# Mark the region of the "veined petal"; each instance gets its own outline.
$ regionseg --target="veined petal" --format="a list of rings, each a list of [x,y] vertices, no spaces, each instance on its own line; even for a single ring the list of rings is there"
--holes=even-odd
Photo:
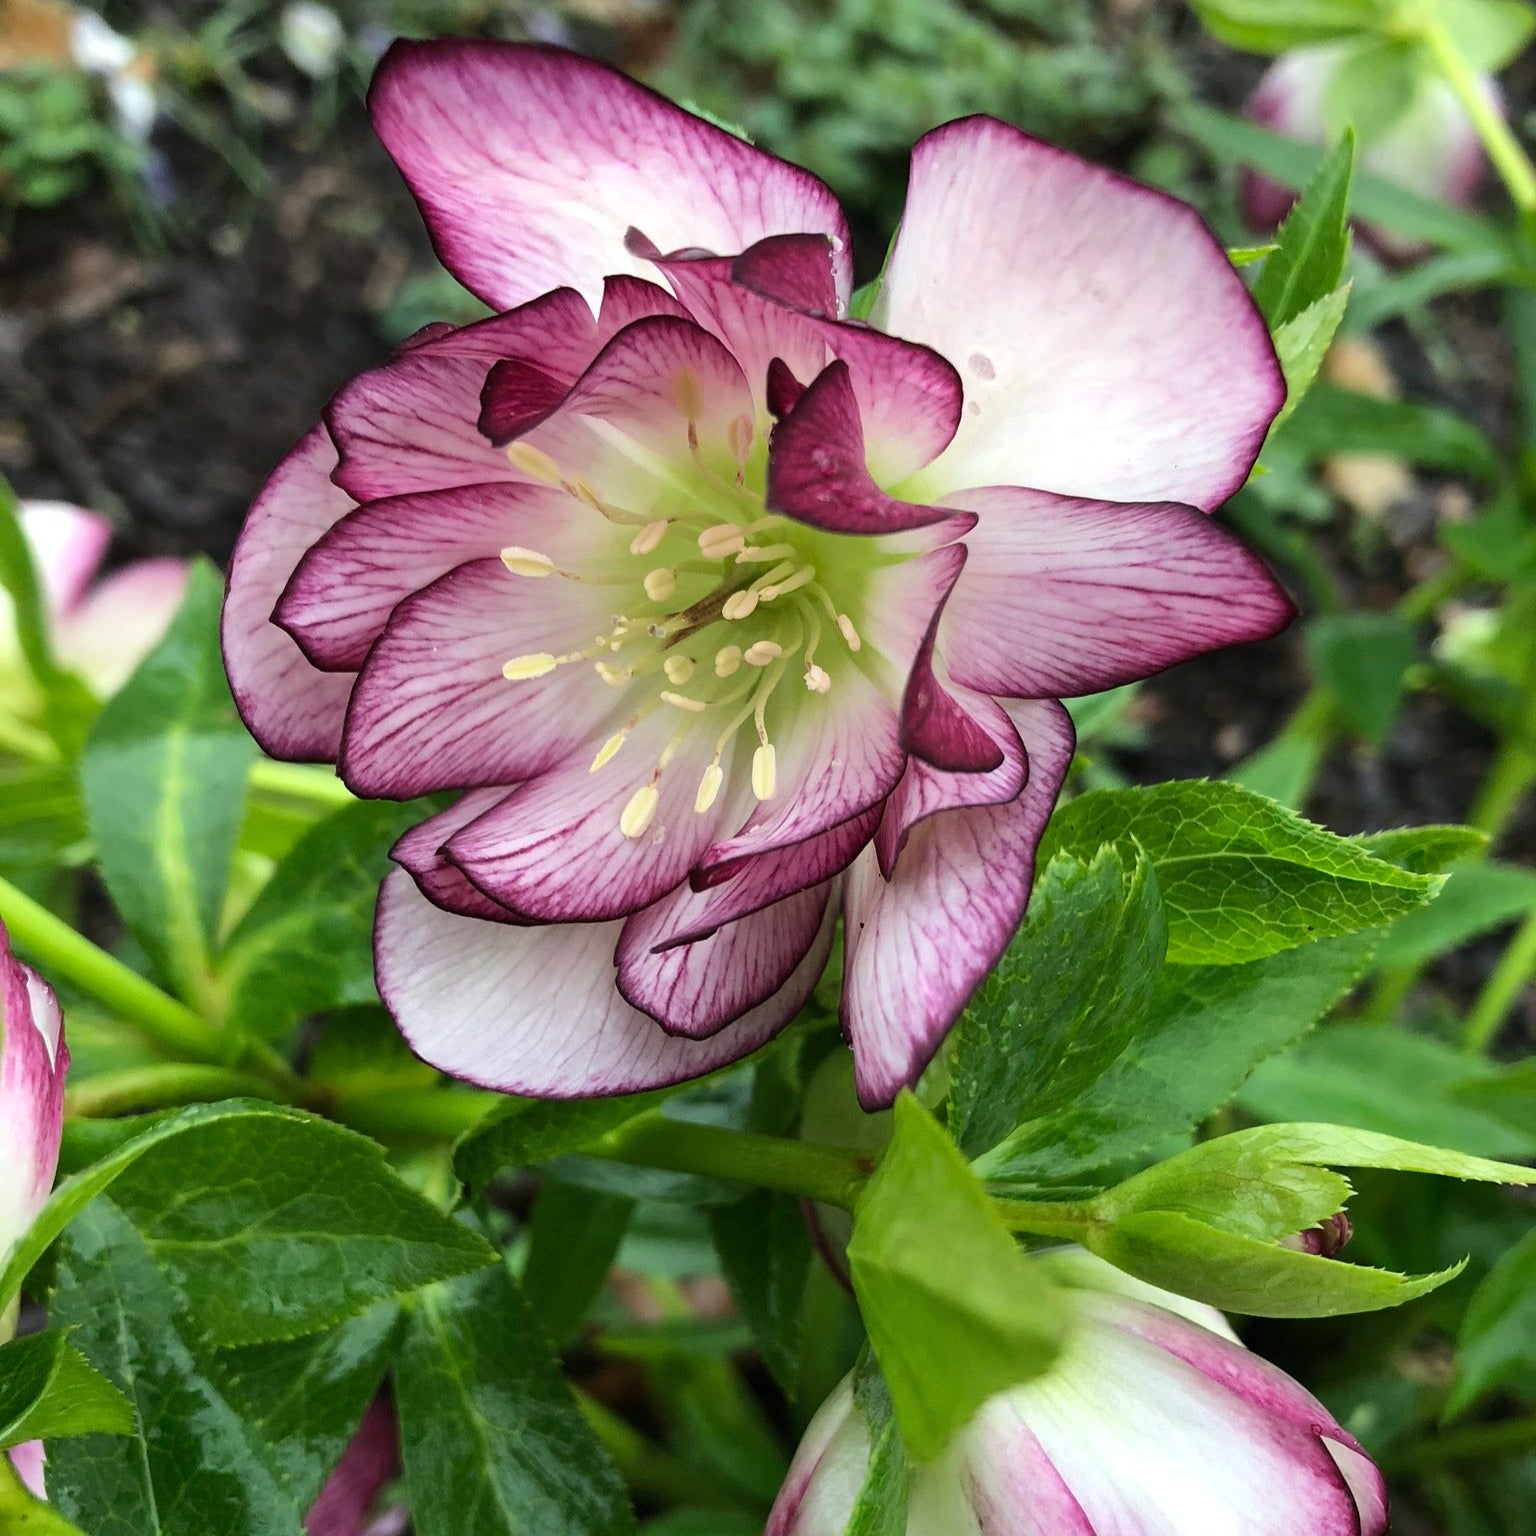
[[[604,332],[585,299],[571,287],[559,287],[506,311],[458,328],[450,326],[404,350],[418,350],[432,356],[460,357],[490,364],[510,357],[531,361],[569,384],[584,370],[613,329]]]
[[[622,999],[612,984],[612,955],[623,924],[615,922],[517,928],[449,915],[428,902],[403,870],[389,875],[382,888],[375,937],[376,968],[381,996],[414,1052],[441,1071],[500,1091],[552,1098],[571,1098],[642,1091],[700,1076],[750,1053],[766,1042],[794,1016],[814,986],[825,958],[813,949],[794,977],[770,999],[706,1041],[673,1037]]]
[[[464,562],[495,557],[508,545],[535,549],[562,563],[580,547],[588,520],[563,490],[509,482],[492,483],[376,500],[349,513],[311,546],[289,580],[272,618],[294,637],[314,665],[330,670],[355,670],[361,666],[397,604]],[[501,597],[511,598],[515,589],[504,582]]]
[[[447,912],[488,921],[522,925],[524,921],[478,890],[442,852],[443,845],[455,832],[499,804],[515,786],[503,786],[470,791],[461,796],[452,806],[418,824],[400,837],[389,852],[392,859],[410,873],[422,893],[430,902]]]
[[[612,762],[593,772],[590,742],[602,736],[590,730],[566,761],[513,792],[501,804],[450,838],[446,853],[479,888],[516,913],[540,922],[603,922],[639,911],[685,880],[692,865],[717,832],[725,800],[701,814],[695,810],[697,788],[715,747],[709,733],[693,731],[674,746],[678,720],[666,707],[637,722]],[[647,785],[654,787],[657,801],[639,832],[629,837],[620,826],[633,797]],[[721,760],[729,782],[735,747],[728,746]]]
[[[827,531],[848,534],[890,533],[940,522],[946,514],[944,508],[901,501],[880,490],[868,467],[862,418],[848,363],[839,359],[827,365],[774,430],[770,449],[766,501],[769,507]]]
[[[839,291],[848,294],[852,271],[847,224],[831,192],[816,178],[683,111],[640,85],[590,59],[549,47],[464,40],[395,44],[380,63],[368,97],[373,124],[416,197],[443,262],[467,287],[500,310],[566,283],[595,303],[608,274],[645,271],[624,247],[625,231],[638,223],[667,249],[693,246],[736,252],[771,234],[824,233],[835,240]]]
[[[983,772],[949,772],[915,757],[909,759],[905,773],[884,807],[874,844],[882,873],[889,880],[914,826],[943,811],[1011,802],[1021,793],[1029,776],[1029,761],[1017,729],[1005,709],[991,697],[961,688],[957,694],[966,716],[976,722],[997,745],[1003,759],[995,769]]]
[[[708,936],[657,953],[651,944],[655,928],[646,910],[627,920],[616,950],[618,992],[634,1006],[653,1017],[667,1032],[693,1039],[708,1038],[772,996],[801,966],[814,945],[822,946],[824,964],[836,924],[836,912],[828,912],[832,886],[829,882],[795,894],[731,923]]]
[[[233,554],[222,618],[223,656],[235,702],[251,734],[273,757],[303,761],[331,761],[336,757],[353,677],[320,673],[306,659],[291,637],[270,620],[273,608],[307,548],[355,506],[353,499],[330,481],[337,455],[324,425],[316,425],[280,463],[253,504]]]
[[[764,1536],[825,1536],[845,1529],[868,1471],[871,1447],[863,1413],[855,1405],[850,1378],[843,1381],[825,1401],[807,1427],[769,1517]]]
[[[70,503],[32,500],[22,502],[18,510],[19,522],[30,551],[47,611],[56,619],[65,615],[84,597],[111,541],[111,524],[106,518]]]
[[[1266,566],[1229,533],[1191,508],[1165,503],[1122,504],[1075,499],[1009,486],[962,492],[951,499],[980,515],[977,527],[965,537],[970,556],[944,610],[940,647],[954,680],[983,692],[1030,697],[1069,697],[1107,689],[1218,647],[1270,637],[1292,620],[1295,608]]]
[[[1360,1524],[1359,1536],[1384,1536],[1389,1526],[1389,1498],[1385,1480],[1379,1468],[1365,1454],[1349,1445],[1340,1444],[1330,1438],[1324,1438],[1322,1442],[1324,1448],[1334,1460],[1356,1505]]]
[[[106,697],[117,691],[166,631],[184,594],[191,567],[186,561],[167,557],[134,562],[116,571],[99,583],[57,623],[54,639],[59,662],[82,676],[99,696]]]
[[[498,559],[468,561],[401,604],[371,651],[355,685],[337,770],[356,794],[407,799],[439,789],[510,783],[544,772],[598,733],[614,705],[612,695],[583,661],[555,667],[545,676],[510,682],[502,670],[511,658],[547,652],[557,656],[580,650],[606,625],[604,589],[550,579],[534,594],[522,589]]]
[[[1102,1531],[1114,1531],[1116,1536],[1150,1536],[1149,1527],[1095,1527],[1021,1413],[1009,1413],[1004,1401],[995,1400],[983,1408],[978,1419],[961,1434],[960,1444],[966,1452],[965,1472],[971,1503],[981,1536],[1101,1536]]]
[[[731,280],[781,305],[820,317],[837,318],[840,314],[837,274],[837,252],[829,236],[810,234],[773,235],[755,243],[731,262],[730,273]]]
[[[1082,161],[993,119],[973,116],[926,134],[914,149],[908,200],[873,318],[882,330],[933,346],[960,368],[968,398],[963,423],[946,453],[922,477],[931,496],[977,484],[1024,484],[1073,495],[1122,500],[1178,499],[1209,511],[1244,483],[1286,390],[1266,327],[1217,240],[1188,205]]]
[[[842,1009],[844,1029],[853,1045],[859,1101],[869,1110],[887,1107],[901,1087],[914,1083],[971,995],[1003,951],[1023,916],[1033,878],[1035,850],[1071,760],[1074,739],[1070,719],[1054,700],[1030,700],[1005,705],[1027,752],[1031,777],[1019,797],[1008,804],[954,810],[922,821],[912,832],[889,882],[883,877],[873,851],[856,861],[845,878],[845,976]]]
[[[5,928],[0,924],[0,1165],[6,1172],[0,1183],[0,1266],[31,1225],[50,1193],[57,1163],[63,1116],[63,1094],[70,1055],[64,1042],[62,1013],[55,994],[36,972],[13,957]]]

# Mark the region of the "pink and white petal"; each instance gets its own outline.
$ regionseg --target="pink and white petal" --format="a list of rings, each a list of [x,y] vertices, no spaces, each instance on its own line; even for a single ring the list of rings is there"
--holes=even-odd
[[[1356,1504],[1360,1523],[1359,1536],[1385,1536],[1390,1522],[1390,1502],[1386,1482],[1379,1468],[1363,1452],[1325,1437],[1322,1442],[1325,1449],[1333,1458]]]
[[[515,359],[496,362],[488,373],[481,396],[477,428],[494,446],[503,446],[547,417],[560,405],[568,392],[568,385],[531,363]]]
[[[1011,486],[969,491],[954,498],[981,515],[976,529],[965,538],[970,557],[947,603],[940,632],[940,650],[955,681],[988,693],[1032,697],[1081,695],[1113,687],[1216,648],[1271,637],[1294,618],[1295,608],[1269,569],[1231,534],[1193,509],[1169,503],[1124,504],[1067,498]]]
[[[836,319],[840,313],[835,250],[828,236],[808,234],[787,234],[765,237],[734,258],[730,267],[730,280],[778,304],[812,316]]]
[[[947,772],[916,757],[910,759],[900,783],[885,804],[874,842],[882,873],[888,880],[915,825],[946,810],[1007,803],[1019,797],[1029,777],[1030,766],[1019,732],[1002,706],[989,696],[961,688],[959,698],[965,713],[982,727],[999,748],[1003,759],[997,767],[987,772]]]
[[[388,875],[382,888],[375,934],[376,973],[382,998],[412,1049],[426,1062],[451,1075],[506,1092],[561,1099],[644,1091],[707,1074],[756,1050],[788,1023],[815,987],[827,955],[815,945],[795,976],[768,1001],[704,1042],[672,1036],[623,1000],[613,986],[612,957],[621,922],[514,927],[449,915],[431,904],[402,870]]]
[[[305,1536],[368,1536],[367,1523],[385,1487],[399,1475],[402,1466],[395,1413],[386,1400],[378,1397],[370,1406],[353,1437],[304,1520]]]
[[[1220,244],[1190,207],[985,117],[971,117],[932,130],[914,148],[907,204],[873,317],[880,329],[931,346],[960,367],[967,396],[964,418],[952,445],[921,477],[932,497],[972,484],[1023,484],[1067,494],[1121,500],[1180,500],[1210,511],[1245,481],[1286,391],[1267,328]]]
[[[884,493],[876,483],[868,467],[862,418],[848,363],[836,359],[817,376],[774,430],[769,454],[766,503],[772,509],[829,532],[848,534],[884,534],[928,525],[945,519],[944,508],[901,501]]]
[[[326,422],[340,454],[334,480],[359,502],[493,481],[525,479],[479,430],[480,396],[490,364],[480,357],[445,354],[429,345],[407,353],[382,366],[359,375],[337,392],[326,409]]]
[[[667,315],[682,319],[694,318],[685,306],[672,293],[650,280],[629,274],[617,274],[605,277],[597,327],[604,343],[636,320],[658,315]]]
[[[58,661],[84,678],[102,698],[116,692],[164,635],[185,592],[190,569],[187,562],[169,557],[131,563],[108,576],[59,622],[54,638]]]
[[[852,864],[845,878],[845,976],[842,1012],[844,1029],[854,1049],[857,1095],[866,1109],[887,1108],[901,1088],[915,1082],[974,991],[997,960],[1022,919],[1033,879],[1035,850],[1071,760],[1074,739],[1069,716],[1054,700],[1031,700],[1006,706],[1023,742],[1032,771],[1020,797],[1008,804],[960,809],[928,818],[915,827],[888,882],[872,849]]]
[[[757,805],[737,831],[708,845],[696,859],[695,884],[709,884],[720,869],[735,867],[741,860],[788,848],[836,828],[882,802],[899,780],[907,759],[900,745],[898,717],[885,692],[852,663],[836,666],[831,694],[803,706],[791,732],[775,738],[778,786],[773,798]]]
[[[4,925],[0,925],[0,1165],[6,1172],[0,1183],[0,1264],[25,1234],[48,1197],[57,1165],[63,1118],[63,1097],[70,1056],[64,1041],[62,1013],[56,995],[35,971],[13,957]]]
[[[585,299],[572,288],[560,287],[502,313],[456,328],[452,327],[419,343],[420,349],[434,356],[460,357],[488,364],[511,358],[527,360],[570,384],[588,365],[606,338]]]
[[[832,193],[817,179],[694,117],[629,79],[587,58],[544,46],[461,40],[396,43],[380,63],[368,97],[372,122],[420,205],[439,254],[458,279],[496,309],[507,309],[561,284],[574,287],[595,305],[608,274],[646,272],[624,247],[625,231],[638,223],[666,249],[693,246],[734,253],[769,235],[810,231],[835,237],[840,294],[852,287],[847,223]]]
[[[1338,1469],[1315,1435],[1236,1397],[1151,1344],[1086,1325],[1068,1345],[1069,1354],[1051,1375],[1005,1393],[995,1404],[1025,1420],[1096,1532],[1132,1533],[1136,1536],[1296,1536],[1359,1536],[1355,1506]],[[980,1420],[993,1429],[991,1406]]]
[[[607,625],[608,609],[603,589],[551,579],[538,586],[510,574],[499,560],[468,561],[401,604],[371,651],[354,688],[337,772],[354,792],[365,797],[410,798],[442,789],[513,783],[546,771],[602,730],[614,706],[614,695],[584,662],[560,666],[540,677],[509,682],[501,670],[508,660],[533,653],[568,654],[585,646]]]
[[[822,1536],[845,1529],[869,1469],[870,1444],[864,1416],[855,1406],[850,1378],[846,1378],[822,1404],[806,1429],[772,1509],[764,1536]]]
[[[1005,1395],[984,1405],[971,1425],[961,1431],[957,1446],[964,1454],[964,1474],[980,1536],[1103,1536],[1099,1528],[1093,1525],[1023,1416]],[[1115,1536],[1132,1536],[1132,1532],[1110,1527]]]
[[[446,845],[448,855],[481,890],[516,913],[538,922],[600,922],[629,916],[656,901],[687,878],[689,870],[716,834],[724,807],[720,803],[700,815],[694,808],[700,780],[714,753],[713,736],[698,730],[687,736],[658,778],[652,775],[678,729],[677,715],[663,708],[636,724],[616,757],[602,769],[592,772],[593,751],[604,733],[591,733],[568,759],[514,792],[500,805],[454,835]],[[633,795],[653,783],[659,798],[652,817],[638,837],[621,832],[621,818]],[[729,747],[721,762],[729,783],[734,752]]]
[[[827,882],[781,900],[693,942],[657,952],[652,948],[644,912],[627,920],[616,950],[617,988],[627,1001],[652,1017],[670,1033],[693,1039],[708,1038],[767,999],[795,973],[819,935],[829,928],[826,919],[832,886]]]
[[[494,807],[510,793],[513,785],[471,791],[461,796],[454,804],[402,834],[390,851],[391,858],[411,874],[422,894],[435,905],[448,912],[494,922],[519,924],[523,921],[478,890],[442,852],[443,844],[459,829]]]
[[[12,1447],[7,1453],[23,1486],[38,1500],[46,1500],[46,1459],[44,1443],[40,1440],[32,1440]],[[23,1512],[22,1519],[27,1519]]]
[[[276,468],[251,508],[232,557],[222,618],[223,658],[236,705],[252,735],[271,756],[293,761],[333,761],[339,748],[346,707],[354,679],[348,675],[330,675],[313,668],[290,636],[270,620],[273,609],[305,551],[357,504],[331,481],[337,455],[324,425],[316,425]]]
[[[293,573],[273,613],[273,620],[289,632],[314,664],[328,670],[357,670],[397,605],[462,563],[495,557],[509,544],[537,550],[563,565],[585,547],[586,511],[561,490],[506,481],[377,500],[350,513],[313,544]],[[513,589],[503,585],[502,597],[510,597]]]
[[[56,621],[65,615],[84,597],[109,545],[112,531],[109,519],[65,501],[22,501],[18,509],[20,526],[30,552],[47,611]]]

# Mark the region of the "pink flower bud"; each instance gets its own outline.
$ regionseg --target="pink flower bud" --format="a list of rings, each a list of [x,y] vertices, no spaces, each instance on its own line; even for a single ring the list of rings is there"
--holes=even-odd
[[[1330,1258],[1335,1256],[1353,1237],[1353,1226],[1347,1212],[1341,1210],[1315,1227],[1281,1240],[1281,1246],[1314,1255]]]

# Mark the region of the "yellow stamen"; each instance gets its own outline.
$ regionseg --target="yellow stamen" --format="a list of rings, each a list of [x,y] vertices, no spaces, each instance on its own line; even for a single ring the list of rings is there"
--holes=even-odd
[[[669,681],[680,686],[686,684],[694,674],[695,662],[692,657],[685,655],[674,655],[667,658],[663,666],[664,673]]]
[[[774,796],[776,789],[776,752],[772,743],[763,743],[754,751],[751,778],[753,793],[759,801],[767,801]]]
[[[748,647],[743,654],[743,659],[750,665],[757,667],[766,667],[785,653],[781,644],[768,640],[760,640]]]
[[[751,615],[759,604],[759,594],[749,590],[742,590],[733,593],[727,598],[722,608],[722,615],[725,619],[734,621],[744,619]]]
[[[726,678],[734,674],[742,664],[743,654],[739,646],[732,644],[720,648],[715,655],[714,670],[717,677]]]
[[[592,762],[589,772],[595,773],[612,760],[623,745],[629,732],[629,728],[625,727],[611,736],[603,745]]]
[[[648,523],[636,533],[629,546],[629,550],[632,555],[639,556],[651,553],[657,548],[665,535],[669,525],[667,519],[657,519]]]
[[[658,567],[647,574],[642,585],[648,599],[658,602],[665,601],[676,592],[676,575],[670,567]]]
[[[559,465],[550,455],[528,443],[517,440],[505,449],[506,456],[513,466],[535,481],[550,486],[560,486],[563,478]]]
[[[663,701],[675,707],[695,713],[704,713],[708,706],[705,701],[693,698],[671,691],[663,690],[659,696]]]
[[[630,839],[636,839],[644,833],[651,823],[659,804],[659,793],[653,784],[647,784],[636,790],[621,814],[619,825],[622,835]]]
[[[552,653],[533,653],[514,658],[506,662],[502,670],[504,678],[508,680],[529,680],[545,675],[554,670],[558,663],[557,659]]]
[[[515,545],[501,549],[500,556],[502,562],[512,574],[532,578],[544,578],[554,573],[555,567],[550,557],[538,551]]]
[[[703,814],[711,808],[717,798],[724,779],[724,773],[718,761],[710,763],[702,776],[695,801],[694,809],[697,814]]]

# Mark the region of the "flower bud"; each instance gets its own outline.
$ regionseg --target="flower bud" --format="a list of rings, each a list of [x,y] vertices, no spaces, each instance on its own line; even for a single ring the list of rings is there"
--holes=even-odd
[[[1471,201],[1485,170],[1485,155],[1475,128],[1449,85],[1428,71],[1420,71],[1406,105],[1389,121],[1372,131],[1364,109],[1340,94],[1350,83],[1344,71],[1359,54],[1356,44],[1332,43],[1295,49],[1275,61],[1245,103],[1245,115],[1265,128],[1301,142],[1322,145],[1336,139],[1349,121],[1367,124],[1359,145],[1359,167],[1430,199],[1462,206]],[[1262,174],[1249,171],[1243,178],[1240,192],[1245,220],[1258,232],[1272,231],[1288,213],[1295,194]],[[1386,256],[1405,258],[1419,253],[1422,245],[1372,226],[1361,233]],[[1502,99],[1494,80],[1484,77],[1482,87],[1491,104],[1502,109]]]
[[[1353,1236],[1353,1224],[1347,1213],[1341,1210],[1314,1227],[1280,1240],[1282,1246],[1298,1251],[1328,1258],[1333,1257],[1344,1248]]]
[[[1068,1295],[1072,1318],[1066,1348],[1048,1372],[987,1401],[938,1459],[912,1468],[905,1529],[909,1536],[971,1536],[1027,1530],[1039,1536],[1091,1536],[1153,1528],[1170,1536],[1292,1536],[1299,1531],[1348,1530],[1378,1536],[1387,1528],[1384,1481],[1361,1447],[1305,1389],[1243,1347],[1217,1311],[1135,1281],[1079,1249],[1040,1256]],[[765,1536],[842,1536],[869,1463],[871,1436],[850,1384],[843,1383],[811,1422],[770,1518]]]

